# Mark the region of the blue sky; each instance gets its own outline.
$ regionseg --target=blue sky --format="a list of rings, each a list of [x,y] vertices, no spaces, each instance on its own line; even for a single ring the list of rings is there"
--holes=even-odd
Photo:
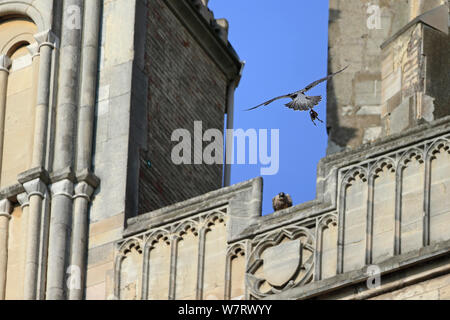
[[[312,123],[307,112],[292,111],[283,105],[290,100],[279,100],[271,105],[249,112],[242,111],[274,97],[298,90],[327,74],[328,12],[328,0],[210,0],[209,6],[214,12],[216,18],[225,18],[230,22],[229,39],[242,60],[246,61],[244,73],[235,96],[235,115],[234,128],[251,129],[280,129],[280,165],[278,174],[264,177],[263,214],[273,213],[271,198],[282,191],[291,195],[295,205],[315,199],[317,163],[325,156],[327,143],[326,124],[320,124],[316,128]],[[232,184],[248,180],[260,176],[260,165],[233,165],[231,179]],[[324,100],[316,109],[322,120],[326,121],[326,82],[308,92],[312,95],[324,95]]]

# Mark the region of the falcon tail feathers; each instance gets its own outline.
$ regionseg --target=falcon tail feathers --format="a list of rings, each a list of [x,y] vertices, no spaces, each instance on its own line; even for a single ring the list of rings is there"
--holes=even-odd
[[[313,105],[314,106],[318,105],[321,102],[322,98],[321,96],[312,96],[307,100],[310,100]]]

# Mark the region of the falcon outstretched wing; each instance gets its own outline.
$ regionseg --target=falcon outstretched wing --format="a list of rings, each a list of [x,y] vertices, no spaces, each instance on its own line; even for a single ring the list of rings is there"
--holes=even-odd
[[[348,68],[348,66],[347,66],[341,70],[327,76],[314,82],[310,84],[306,87],[304,89],[300,90],[301,93],[305,93],[313,88],[319,84],[330,79],[334,76],[342,72]]]
[[[299,110],[304,111],[310,110],[320,103],[323,97],[319,96],[310,97],[308,96],[301,95],[296,98],[290,102],[286,104],[286,107],[293,109],[297,111]]]
[[[291,98],[291,95],[293,94],[288,94],[286,95],[280,96],[267,101],[255,107],[246,110],[244,111],[248,111],[253,110],[262,106],[266,106],[277,100],[285,98]]]

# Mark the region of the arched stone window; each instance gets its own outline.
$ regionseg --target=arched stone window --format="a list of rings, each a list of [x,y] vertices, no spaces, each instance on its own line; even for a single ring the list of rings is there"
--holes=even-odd
[[[17,175],[25,170],[30,169],[32,157],[36,94],[37,88],[37,78],[39,70],[39,56],[35,54],[38,48],[34,35],[38,32],[36,25],[29,19],[22,17],[8,17],[0,19],[0,53],[3,57],[4,63],[8,70],[7,74],[6,87],[6,92],[0,92],[0,128],[0,148],[1,162],[0,187],[3,188],[17,183]],[[2,105],[1,98],[4,100]]]

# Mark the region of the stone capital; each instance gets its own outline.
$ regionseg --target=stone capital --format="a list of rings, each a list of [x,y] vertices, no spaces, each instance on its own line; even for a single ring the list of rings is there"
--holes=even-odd
[[[59,44],[59,40],[57,36],[50,30],[45,30],[47,31],[44,31],[34,35],[34,37],[36,40],[38,44],[39,51],[42,46],[48,46],[52,48],[53,49],[58,48]]]
[[[11,61],[9,57],[8,56],[3,54],[4,55],[0,55],[0,71],[4,71],[9,73],[9,69],[11,65]]]
[[[94,191],[94,187],[84,181],[80,182],[75,185],[74,194],[73,198],[75,199],[78,198],[83,198],[90,202],[91,198],[91,197]]]
[[[18,195],[17,196],[17,200],[22,208],[30,205],[29,204],[28,194],[25,192]]]
[[[33,59],[38,56],[39,56],[39,45],[38,43],[34,43],[26,47],[28,51],[32,57],[32,59]]]
[[[1,200],[0,201],[0,217],[5,217],[9,218],[11,217],[10,214],[12,213],[13,207],[11,202],[7,199],[3,199]]]
[[[40,178],[24,183],[23,185],[28,195],[28,199],[29,198],[33,196],[36,195],[42,198],[43,200],[45,197],[46,192],[47,188],[46,185]]]
[[[88,169],[84,169],[82,170],[77,172],[76,174],[76,178],[77,182],[85,182],[91,186],[95,189],[99,186],[100,182],[100,179],[93,173],[89,170]]]
[[[74,184],[71,180],[67,179],[66,179],[55,182],[50,187],[52,197],[60,196],[64,196],[68,197],[72,199],[74,191]]]

